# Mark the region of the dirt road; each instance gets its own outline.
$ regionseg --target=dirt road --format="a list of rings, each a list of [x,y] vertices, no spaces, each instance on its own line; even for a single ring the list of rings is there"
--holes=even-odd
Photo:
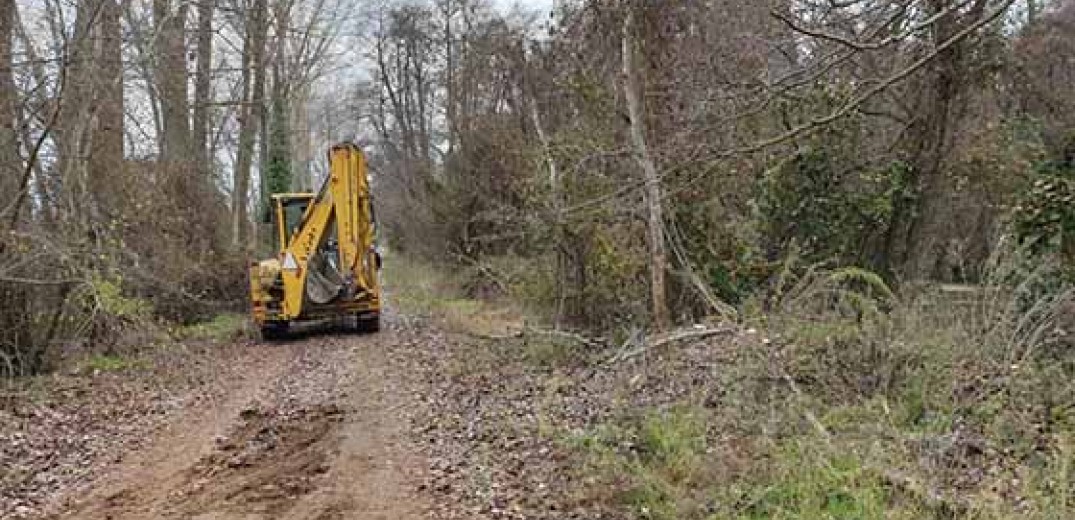
[[[107,519],[191,518],[200,519],[407,519],[428,517],[429,502],[418,491],[425,465],[407,441],[405,411],[409,394],[398,386],[400,378],[393,376],[385,353],[396,340],[392,331],[370,336],[339,334],[313,336],[284,343],[257,346],[273,361],[258,365],[257,372],[225,392],[225,398],[183,411],[145,447],[130,454],[89,486],[89,493],[69,498],[56,518]]]
[[[505,341],[457,331],[458,325],[429,318],[395,315],[386,330],[373,336],[333,331],[281,343],[263,344],[241,339],[216,343],[165,346],[119,370],[53,374],[26,384],[0,411],[0,519],[333,519],[538,520],[623,518],[593,499],[587,489],[598,482],[588,478],[569,440],[612,410],[609,404],[634,377],[627,371],[598,376],[568,350],[551,350],[545,339],[498,333]],[[482,319],[483,331],[496,319]]]

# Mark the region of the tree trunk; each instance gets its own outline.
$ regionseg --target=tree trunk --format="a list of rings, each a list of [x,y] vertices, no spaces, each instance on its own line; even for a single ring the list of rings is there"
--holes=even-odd
[[[200,176],[205,181],[211,181],[212,173],[212,160],[209,149],[210,117],[210,106],[212,95],[211,77],[213,50],[213,17],[217,0],[199,0],[197,6],[198,17],[194,107],[193,114],[193,128],[192,132],[195,158]]]
[[[664,233],[664,222],[660,179],[653,159],[648,148],[645,135],[645,103],[643,98],[642,83],[634,58],[636,44],[633,7],[628,6],[624,18],[622,32],[622,53],[625,96],[630,124],[630,134],[634,158],[642,169],[645,183],[645,203],[648,215],[648,233],[650,257],[652,311],[655,325],[658,330],[666,330],[670,323],[666,290],[667,254]]]
[[[794,31],[784,23],[780,23],[777,19],[770,17],[766,31],[773,44],[768,56],[767,74],[769,83],[773,84],[789,75],[797,68],[799,57],[799,50]],[[779,0],[772,4],[773,11],[790,20],[793,11],[792,0]]]
[[[288,64],[287,33],[290,26],[290,2],[286,0],[277,0],[274,6],[275,35],[272,47],[272,76],[269,102],[263,105],[262,156],[261,180],[262,194],[262,206],[266,207],[270,194],[290,190],[292,183],[291,146],[291,118],[290,99],[291,79]],[[271,105],[271,111],[267,116],[264,109]]]
[[[43,221],[48,227],[56,223],[58,201],[55,168],[43,168],[40,161],[34,161],[31,165],[33,176],[33,187]],[[11,13],[14,36],[25,53],[25,60],[29,63],[28,72],[36,87],[48,84],[43,60],[37,55],[17,8],[12,8]],[[50,114],[56,110],[47,92],[42,88],[33,88],[34,92],[28,98],[23,100],[22,118],[26,119],[26,114]],[[22,150],[33,150],[38,138],[33,133],[31,125],[19,123],[16,127]],[[10,89],[3,87],[4,92],[14,95],[14,86]],[[14,108],[16,117],[20,117],[18,108]]]
[[[17,93],[12,70],[12,43],[14,19],[16,5],[14,0],[0,0],[0,213],[4,212],[15,200],[18,192],[26,187],[20,185],[23,172],[18,141],[19,137],[18,126]]]
[[[920,95],[918,117],[907,134],[910,138],[907,148],[911,171],[908,181],[913,197],[900,196],[894,203],[894,216],[888,236],[888,263],[891,271],[897,271],[906,280],[918,280],[932,278],[942,274],[938,270],[939,259],[944,255],[947,239],[943,212],[949,189],[945,166],[960,117],[959,107],[970,84],[965,77],[967,65],[966,44],[961,42],[942,51],[926,73],[928,78]],[[932,33],[933,45],[938,46],[947,41],[982,15],[985,1],[979,0],[963,22],[950,14],[939,19]],[[950,0],[931,0],[930,8],[933,13],[940,13],[949,7]]]
[[[455,74],[456,63],[453,27],[452,20],[457,10],[453,7],[453,0],[444,0],[442,8],[444,19],[444,39],[443,43],[445,54],[445,88],[446,94],[445,101],[447,133],[447,156],[454,155],[458,134],[456,109],[457,101]]]
[[[313,157],[311,137],[309,102],[309,86],[300,84],[298,88],[292,95],[291,112],[291,127],[293,131],[292,148],[293,170],[294,174],[292,188],[296,191],[311,191],[313,187],[310,168]]]
[[[70,222],[86,223],[85,214],[88,207],[86,203],[87,187],[87,159],[89,143],[93,136],[88,127],[95,111],[93,85],[90,74],[94,60],[91,33],[97,21],[101,0],[91,0],[78,4],[73,32],[64,49],[66,59],[62,64],[62,88],[52,102],[60,105],[57,124],[53,132],[58,151],[57,164],[62,192],[63,212]]]
[[[124,177],[124,91],[121,31],[121,9],[118,0],[102,0],[98,16],[99,20],[93,28],[95,53],[95,95],[96,116],[93,121],[92,146],[88,154],[88,181],[90,191],[102,214],[112,214],[120,205],[120,198],[125,188]]]
[[[548,180],[553,216],[551,225],[557,260],[557,297],[555,323],[557,330],[562,325],[565,318],[569,316],[568,307],[569,292],[574,293],[579,289],[573,287],[570,275],[572,271],[571,258],[564,239],[564,201],[560,171],[555,158],[552,153],[551,144],[542,121],[538,106],[538,102],[535,92],[525,96],[528,100],[530,118],[542,150],[544,161],[548,169]]]
[[[267,0],[255,0],[253,13],[246,31],[242,61],[242,102],[239,112],[239,139],[236,163],[233,203],[233,245],[240,249],[248,249],[250,244],[249,192],[255,142],[257,136],[264,94],[264,54],[267,32]]]
[[[192,157],[191,134],[189,121],[188,80],[186,61],[185,30],[186,15],[188,3],[182,2],[173,9],[171,0],[154,0],[154,18],[157,31],[156,47],[157,67],[155,71],[156,85],[161,107],[162,133],[160,140],[160,154],[167,173],[172,176],[183,176],[185,167]]]

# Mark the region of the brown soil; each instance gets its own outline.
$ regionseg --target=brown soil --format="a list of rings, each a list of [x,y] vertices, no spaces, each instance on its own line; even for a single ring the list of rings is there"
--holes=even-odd
[[[317,336],[282,344],[257,345],[270,356],[281,358],[229,390],[226,398],[180,413],[168,428],[90,485],[90,491],[67,502],[56,518],[111,519],[191,518],[198,519],[404,519],[428,517],[429,504],[419,493],[426,464],[407,443],[409,420],[397,411],[407,407],[408,393],[397,390],[385,354],[398,339],[390,332],[367,336],[339,334]]]

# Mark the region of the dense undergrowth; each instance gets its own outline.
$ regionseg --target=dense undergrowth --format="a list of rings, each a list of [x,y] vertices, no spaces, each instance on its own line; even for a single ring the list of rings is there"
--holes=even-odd
[[[780,288],[746,301],[734,337],[662,347],[631,360],[610,362],[628,332],[608,334],[604,349],[570,340],[542,338],[526,332],[474,348],[454,373],[486,378],[509,373],[527,373],[525,394],[538,421],[526,427],[530,435],[547,439],[571,454],[560,470],[571,473],[573,490],[562,499],[571,505],[588,504],[627,518],[691,519],[906,518],[1072,518],[1075,510],[1075,298],[1054,265],[1027,269],[1019,259],[994,260],[988,285],[904,288],[898,295],[866,271],[791,268],[771,286]],[[448,277],[406,258],[393,258],[386,273],[400,306],[444,317],[465,333],[486,325],[498,304],[465,299],[465,290],[480,273],[460,270]]]
[[[101,251],[92,253],[49,243],[47,238],[27,236],[9,263],[0,267],[0,309],[0,380],[43,374],[62,367],[64,360],[73,356],[131,354],[145,348],[181,339],[191,326],[219,328],[220,322],[242,309],[244,291],[242,262],[234,255],[207,255],[195,262],[181,257],[152,258],[154,265],[132,252]],[[0,241],[0,251],[12,242]]]

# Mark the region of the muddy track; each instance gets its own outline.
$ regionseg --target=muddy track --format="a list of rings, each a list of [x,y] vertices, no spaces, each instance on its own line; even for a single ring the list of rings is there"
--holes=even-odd
[[[56,518],[107,519],[191,518],[200,519],[329,519],[339,518],[390,519],[427,518],[429,503],[417,494],[425,464],[407,442],[407,420],[398,413],[408,393],[400,390],[384,353],[398,340],[391,331],[375,335],[324,334],[284,343],[265,345],[266,356],[278,358],[242,384],[230,389],[226,398],[207,406],[186,411],[172,426],[97,481],[87,495],[71,500]]]

